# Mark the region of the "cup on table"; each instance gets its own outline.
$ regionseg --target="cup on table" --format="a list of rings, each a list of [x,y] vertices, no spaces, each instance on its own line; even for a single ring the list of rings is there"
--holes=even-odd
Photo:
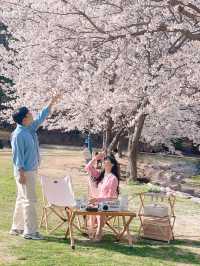
[[[80,209],[80,208],[82,201],[81,199],[75,199],[76,204],[76,208],[79,209]]]
[[[76,199],[76,208],[80,209],[81,210],[85,210],[88,204],[87,199],[86,197],[81,197],[83,198]]]
[[[128,195],[122,195],[120,199],[120,209],[123,211],[127,211],[128,209]]]

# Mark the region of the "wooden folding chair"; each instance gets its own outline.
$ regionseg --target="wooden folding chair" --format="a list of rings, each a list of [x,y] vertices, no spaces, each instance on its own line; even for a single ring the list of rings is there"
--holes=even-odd
[[[40,226],[45,225],[46,232],[48,233],[52,233],[66,223],[68,224],[70,216],[70,208],[71,208],[76,205],[75,204],[74,194],[72,188],[71,181],[70,177],[58,178],[51,178],[42,176],[41,178],[41,182],[43,198],[42,216],[41,217]],[[49,230],[49,218],[53,213],[59,221],[58,222],[54,227],[53,229]]]

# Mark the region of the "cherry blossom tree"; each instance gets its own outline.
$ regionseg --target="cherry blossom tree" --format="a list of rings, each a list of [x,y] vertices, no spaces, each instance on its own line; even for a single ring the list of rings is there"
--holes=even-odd
[[[41,2],[32,0],[22,0],[4,1],[0,0],[1,6],[0,21],[9,26],[9,30],[16,38],[11,47],[18,52],[15,63],[19,70],[13,74],[16,84],[15,88],[19,99],[12,106],[25,104],[38,110],[56,87],[63,93],[63,100],[56,110],[56,114],[49,120],[48,127],[68,130],[76,127],[82,130],[86,128],[98,132],[103,131],[105,135],[105,146],[110,150],[114,147],[122,134],[129,134],[129,149],[128,153],[131,178],[135,179],[137,175],[137,155],[138,143],[141,138],[150,143],[165,143],[172,148],[171,139],[175,137],[186,137],[199,144],[199,109],[198,104],[200,97],[198,82],[199,78],[200,34],[199,30],[200,4],[194,0],[189,1],[167,0],[88,0],[67,1],[67,0]]]
[[[9,41],[13,38],[12,34],[9,33],[8,28],[6,25],[0,22],[0,111],[9,108],[3,104],[6,103],[13,99],[15,99],[15,93],[11,86],[13,86],[12,73],[15,69],[14,61],[12,59],[15,54],[15,50],[11,49],[9,45]],[[0,123],[4,120],[0,117]]]

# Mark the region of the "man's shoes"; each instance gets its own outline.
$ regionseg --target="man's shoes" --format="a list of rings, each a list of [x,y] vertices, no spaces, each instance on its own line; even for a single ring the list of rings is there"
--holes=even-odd
[[[23,234],[23,230],[15,229],[11,229],[9,233],[11,235],[15,236],[22,235]]]
[[[32,234],[27,234],[23,235],[24,239],[33,240],[42,240],[45,238],[37,232]]]

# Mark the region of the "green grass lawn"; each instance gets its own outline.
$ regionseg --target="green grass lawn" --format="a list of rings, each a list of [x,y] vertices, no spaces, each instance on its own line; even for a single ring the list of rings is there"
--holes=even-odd
[[[50,236],[41,231],[45,236],[45,241],[35,241],[25,240],[21,237],[13,237],[8,234],[11,225],[12,215],[15,199],[15,184],[12,173],[12,168],[9,154],[5,157],[3,152],[0,152],[0,265],[8,265],[17,266],[21,265],[34,266],[85,265],[102,265],[109,266],[122,265],[149,266],[200,265],[200,222],[199,225],[198,240],[180,238],[170,244],[147,240],[141,240],[131,247],[124,243],[116,243],[111,235],[106,235],[103,243],[92,243],[78,233],[76,235],[76,249],[72,251],[68,240],[63,239],[64,234],[62,230],[58,231],[55,236]],[[200,206],[187,200],[182,199],[178,199],[177,206],[177,211],[178,215],[184,215],[187,220],[187,215],[200,213]],[[123,184],[121,188],[122,193],[128,193],[133,196],[133,202],[134,208],[138,209],[138,199],[135,192],[146,190],[145,186],[134,184]],[[133,234],[136,235],[139,223],[137,219],[131,229]],[[39,207],[38,211],[40,214],[41,206],[41,195],[39,185],[38,187]],[[191,221],[188,218],[188,223]]]
[[[200,186],[200,175],[196,175],[198,176],[194,176],[187,180],[188,182],[189,183],[195,186],[196,184],[196,186]]]

